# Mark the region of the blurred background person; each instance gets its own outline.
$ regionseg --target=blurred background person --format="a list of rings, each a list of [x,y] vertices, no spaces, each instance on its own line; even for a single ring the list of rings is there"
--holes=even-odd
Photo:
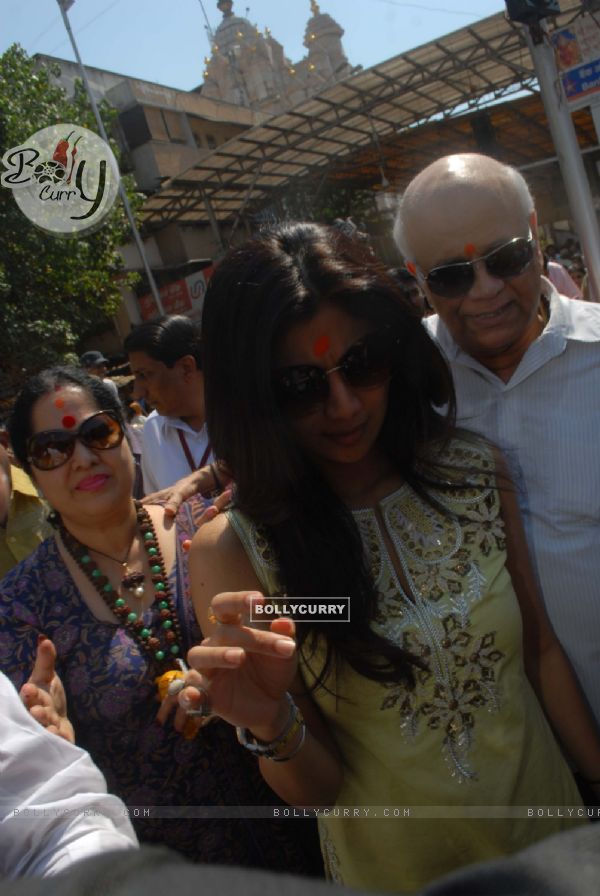
[[[92,350],[84,353],[79,360],[80,366],[90,375],[95,376],[102,380],[109,389],[114,393],[115,397],[118,397],[118,390],[116,385],[112,379],[108,376],[108,361],[100,351]]]
[[[579,299],[583,298],[579,285],[572,278],[565,264],[560,261],[551,259],[546,252],[543,253],[544,267],[544,273],[555,287],[560,294],[570,298]]]
[[[406,299],[419,311],[422,316],[430,312],[429,306],[426,304],[424,295],[415,277],[404,267],[388,269],[388,273],[396,282],[401,288]]]
[[[128,335],[124,344],[135,380],[134,385],[134,398],[148,400],[154,409],[145,421],[142,434],[142,469],[144,490],[146,494],[163,489],[213,460],[205,419],[204,400],[204,379],[201,360],[199,327],[186,316],[162,317],[135,327]]]
[[[0,444],[0,579],[22,560],[26,558],[52,531],[47,519],[49,508],[38,492],[33,482],[24,470],[11,463],[7,450]]]

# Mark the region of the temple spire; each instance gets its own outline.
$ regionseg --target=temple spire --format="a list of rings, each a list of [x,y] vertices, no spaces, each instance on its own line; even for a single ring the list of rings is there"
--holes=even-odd
[[[294,64],[285,55],[283,47],[266,27],[263,34],[247,19],[233,12],[234,0],[215,0],[215,4],[222,13],[223,18],[212,36],[211,54],[205,58],[204,81],[202,87],[202,97],[234,104],[270,114],[277,114],[303,101],[325,87],[335,83],[353,72],[345,55],[341,41],[344,31],[328,14],[321,12],[321,2],[310,0],[311,15],[306,26],[304,44],[308,51],[306,56]]]

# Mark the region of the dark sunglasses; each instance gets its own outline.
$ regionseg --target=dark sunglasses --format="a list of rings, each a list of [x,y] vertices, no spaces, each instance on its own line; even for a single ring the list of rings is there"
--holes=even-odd
[[[392,369],[394,338],[388,329],[367,334],[351,346],[342,357],[337,365],[327,370],[315,365],[298,365],[275,369],[272,375],[273,384],[278,404],[284,411],[298,415],[311,413],[319,404],[326,402],[329,394],[328,376],[335,371],[339,371],[348,385],[354,388],[368,388],[380,385],[390,378]]]
[[[490,276],[503,280],[518,276],[526,269],[533,259],[533,249],[535,241],[530,232],[528,238],[517,237],[476,259],[441,265],[430,270],[426,276],[421,273],[421,277],[435,295],[445,298],[457,298],[469,292],[475,281],[474,265],[478,262],[483,261]]]
[[[41,431],[32,436],[27,443],[28,462],[38,470],[47,471],[55,469],[66,463],[73,455],[76,439],[92,450],[106,450],[120,446],[125,432],[113,411],[101,411],[85,419],[76,430],[70,431],[65,429]]]

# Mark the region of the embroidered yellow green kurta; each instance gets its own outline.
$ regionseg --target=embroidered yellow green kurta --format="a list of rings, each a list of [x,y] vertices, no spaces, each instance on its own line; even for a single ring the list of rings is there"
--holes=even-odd
[[[390,640],[427,659],[428,671],[418,672],[415,690],[378,684],[344,667],[330,684],[335,696],[320,688],[313,694],[340,748],[344,763],[344,781],[336,805],[360,809],[359,817],[330,817],[320,819],[321,844],[329,877],[350,887],[384,891],[413,891],[461,865],[509,854],[580,821],[576,808],[570,817],[566,808],[582,806],[576,786],[523,669],[521,613],[508,571],[498,492],[494,487],[494,463],[487,449],[457,440],[452,447],[452,459],[459,465],[483,470],[469,490],[435,492],[435,497],[451,512],[448,516],[430,506],[406,484],[372,508],[354,512],[380,597],[374,627]],[[269,546],[247,519],[234,510],[229,516],[245,547],[267,594],[281,593]],[[405,595],[383,537],[384,530],[411,591]],[[552,816],[541,819],[527,810],[551,806]],[[413,808],[412,817],[393,817],[393,809]],[[308,685],[314,680],[305,662],[301,668]],[[433,817],[416,818],[419,808]],[[309,668],[320,668],[313,655]]]

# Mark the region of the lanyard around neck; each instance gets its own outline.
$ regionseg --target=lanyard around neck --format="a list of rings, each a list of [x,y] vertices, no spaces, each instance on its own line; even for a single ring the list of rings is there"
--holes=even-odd
[[[196,466],[183,431],[177,428],[177,433],[184,453],[191,471],[193,472],[197,469],[204,467],[208,459],[211,449],[209,442],[201,458],[200,463]]]

